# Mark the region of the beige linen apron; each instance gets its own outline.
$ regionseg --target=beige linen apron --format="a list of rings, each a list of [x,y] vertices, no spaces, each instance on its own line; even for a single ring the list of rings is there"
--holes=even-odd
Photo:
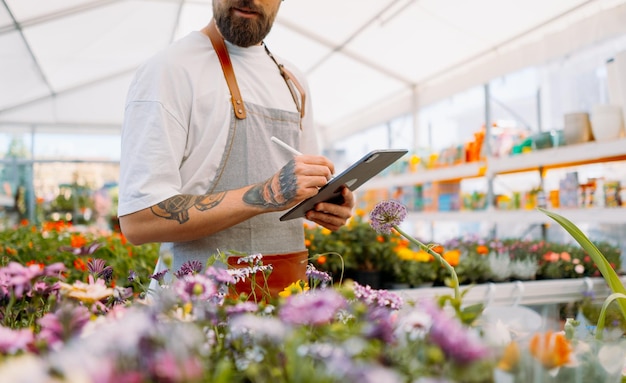
[[[187,242],[163,243],[161,247],[161,254],[169,253],[173,256],[172,273],[177,272],[185,262],[196,260],[204,264],[209,257],[219,252],[225,253],[262,254],[264,265],[272,264],[273,270],[268,281],[271,294],[275,296],[286,287],[299,279],[304,280],[308,254],[304,242],[304,231],[302,219],[280,222],[279,218],[284,212],[273,212],[259,215],[234,226],[201,239]],[[300,139],[302,113],[267,108],[251,103],[243,102],[246,112],[243,117],[237,118],[233,109],[226,147],[216,174],[206,193],[213,193],[240,188],[249,185],[263,182],[272,176],[294,157],[285,150],[279,150],[271,140],[271,136],[276,136],[293,147],[298,148]],[[294,86],[301,91],[299,84],[290,84],[286,78],[286,85],[294,96],[298,109],[302,108],[294,94]],[[237,285],[237,292],[250,292],[250,282]],[[157,271],[164,269],[163,261],[159,259]],[[229,260],[230,265],[236,267],[236,256]]]

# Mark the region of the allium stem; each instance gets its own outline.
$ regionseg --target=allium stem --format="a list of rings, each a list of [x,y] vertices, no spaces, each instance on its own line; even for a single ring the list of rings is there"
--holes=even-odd
[[[400,234],[411,242],[437,259],[447,270],[451,275],[453,282],[454,296],[455,300],[460,301],[461,297],[458,278],[457,274],[453,267],[439,254],[433,250],[428,246],[419,241],[405,232],[397,225],[393,225],[394,229]]]

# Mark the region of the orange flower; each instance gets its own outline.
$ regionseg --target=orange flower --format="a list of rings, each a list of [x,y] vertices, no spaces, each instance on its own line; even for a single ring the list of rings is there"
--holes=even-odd
[[[543,255],[543,259],[548,262],[556,262],[558,261],[560,257],[558,253],[553,252],[549,251]]]
[[[317,263],[321,265],[325,264],[327,260],[325,255],[324,257],[323,255],[317,258]]]
[[[560,255],[561,260],[568,262],[571,261],[571,256],[570,254],[566,252],[562,252]]]
[[[83,260],[79,258],[76,258],[73,263],[75,269],[81,271],[85,271],[87,270],[87,266]]]
[[[453,268],[459,264],[461,252],[457,249],[453,250],[450,250],[443,253],[442,256]]]
[[[483,245],[478,245],[476,248],[477,253],[483,255],[487,255],[489,252],[489,250],[487,246]]]
[[[5,253],[8,255],[13,256],[17,255],[17,250],[13,248],[7,246],[6,248],[5,246]]]
[[[433,245],[431,249],[435,252],[439,254],[442,254],[444,251],[444,247],[440,245]]]
[[[38,262],[34,260],[29,260],[31,261],[27,261],[25,265],[28,266],[34,265],[38,265],[41,270],[43,270],[45,266],[43,263],[38,263]]]
[[[87,240],[82,235],[78,234],[73,234],[70,239],[70,243],[71,247],[76,248],[80,248],[87,244]]]
[[[311,240],[307,239],[305,239],[304,244],[305,242],[305,247],[307,247],[311,246]]]
[[[553,333],[552,331],[548,331],[543,334],[535,334],[530,341],[529,348],[532,355],[538,360],[548,369],[550,369],[565,365],[569,362],[572,351],[572,346],[562,333]]]
[[[22,226],[28,226],[29,224],[29,223],[28,219],[21,219],[20,224]]]
[[[385,238],[383,236],[379,235],[378,235],[376,239],[378,241],[376,242],[383,243],[385,242]]]

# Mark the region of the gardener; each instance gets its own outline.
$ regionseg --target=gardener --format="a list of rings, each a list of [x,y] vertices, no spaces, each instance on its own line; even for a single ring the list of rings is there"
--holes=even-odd
[[[165,252],[173,255],[172,271],[176,271],[187,261],[196,260],[204,263],[210,256],[219,252],[246,254],[262,253],[264,264],[273,264],[270,286],[273,295],[298,279],[303,279],[308,255],[305,247],[302,219],[278,221],[283,212],[317,193],[335,171],[333,163],[319,152],[304,76],[288,63],[273,56],[262,41],[272,28],[281,0],[213,0],[213,19],[202,31],[194,31],[153,57],[138,70],[129,89],[122,132],[121,172],[118,215],[123,233],[132,244],[161,242],[161,259]],[[306,214],[306,218],[334,231],[344,225],[352,213],[354,198],[350,190],[344,187],[342,204],[320,203]],[[296,156],[272,142],[273,135],[305,154]]]

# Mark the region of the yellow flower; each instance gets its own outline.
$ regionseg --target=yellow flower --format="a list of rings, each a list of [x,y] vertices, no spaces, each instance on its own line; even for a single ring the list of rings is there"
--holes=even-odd
[[[518,344],[515,342],[510,342],[504,350],[502,357],[499,362],[497,366],[500,369],[506,372],[510,372],[514,370],[517,366],[519,362],[520,358],[520,352]]]
[[[404,247],[402,248],[398,248],[396,251],[397,257],[403,260],[412,260],[414,251],[408,248]]]
[[[92,276],[89,276],[89,283],[84,283],[81,281],[77,281],[71,285],[61,282],[60,284],[61,292],[69,297],[76,299],[87,304],[92,304],[113,295],[114,291],[112,288],[108,288],[105,283],[101,278],[94,282]]]
[[[309,290],[309,288],[308,283],[301,280],[298,280],[285,288],[282,292],[279,292],[279,296],[282,297],[286,298],[287,297],[295,294],[299,294]]]
[[[433,258],[432,255],[431,255],[425,251],[422,250],[415,252],[414,253],[413,259],[416,261],[421,262],[429,262],[434,259]]]
[[[443,253],[442,256],[452,267],[454,267],[458,265],[460,260],[460,256],[461,254],[459,250],[450,250]]]

